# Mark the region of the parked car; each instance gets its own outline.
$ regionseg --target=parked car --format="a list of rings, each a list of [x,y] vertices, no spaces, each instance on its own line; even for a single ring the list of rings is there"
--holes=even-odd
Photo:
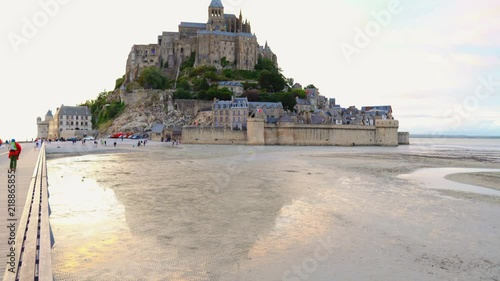
[[[96,139],[92,136],[86,136],[88,137],[84,137],[83,140],[87,140],[87,141],[91,140],[95,140]]]
[[[119,138],[123,135],[125,135],[121,132],[117,132],[119,133],[115,133],[110,136],[110,138]]]
[[[76,137],[69,137],[71,138],[67,138],[66,141],[78,141],[80,140]]]

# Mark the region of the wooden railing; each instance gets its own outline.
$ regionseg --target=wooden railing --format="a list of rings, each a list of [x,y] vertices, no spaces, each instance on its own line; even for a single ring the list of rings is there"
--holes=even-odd
[[[19,226],[16,237],[16,265],[14,273],[6,270],[3,281],[24,281],[33,280],[38,281],[53,280],[51,256],[51,251],[53,242],[49,220],[50,210],[48,199],[47,165],[45,154],[45,145],[40,150],[39,156],[33,174],[28,192],[25,206],[21,217],[19,221]]]

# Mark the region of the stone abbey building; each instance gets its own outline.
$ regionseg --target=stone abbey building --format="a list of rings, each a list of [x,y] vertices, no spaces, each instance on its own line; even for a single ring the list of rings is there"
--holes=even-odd
[[[181,22],[178,28],[178,32],[164,32],[158,36],[158,44],[134,45],[128,57],[126,69],[126,82],[134,81],[139,75],[141,70],[146,67],[153,66],[160,68],[171,78],[175,77],[181,64],[193,55],[195,59],[195,66],[206,65],[214,66],[220,69],[224,67],[231,67],[243,70],[253,70],[259,56],[265,57],[277,64],[277,57],[271,50],[266,42],[265,46],[259,46],[256,35],[252,33],[251,25],[249,21],[243,19],[241,12],[239,16],[224,13],[224,7],[221,0],[212,0],[208,8],[208,18],[207,23]]]

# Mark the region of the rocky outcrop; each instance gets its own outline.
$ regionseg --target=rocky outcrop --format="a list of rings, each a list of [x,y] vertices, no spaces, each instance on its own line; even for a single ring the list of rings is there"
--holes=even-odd
[[[123,113],[117,118],[113,122],[108,128],[100,132],[101,135],[108,135],[117,132],[129,132],[138,133],[146,131],[154,125],[158,123],[163,124],[167,127],[180,127],[191,124],[195,116],[183,114],[182,112],[174,109],[172,94],[170,91],[151,90],[139,90],[132,93],[122,94],[118,93],[121,99],[126,105]]]

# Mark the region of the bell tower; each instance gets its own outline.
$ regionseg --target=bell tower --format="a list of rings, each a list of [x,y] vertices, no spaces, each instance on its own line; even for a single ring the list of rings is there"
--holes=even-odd
[[[208,30],[217,31],[226,31],[226,28],[224,14],[224,8],[222,4],[221,0],[212,0],[208,10],[209,17],[208,18],[207,28]]]

